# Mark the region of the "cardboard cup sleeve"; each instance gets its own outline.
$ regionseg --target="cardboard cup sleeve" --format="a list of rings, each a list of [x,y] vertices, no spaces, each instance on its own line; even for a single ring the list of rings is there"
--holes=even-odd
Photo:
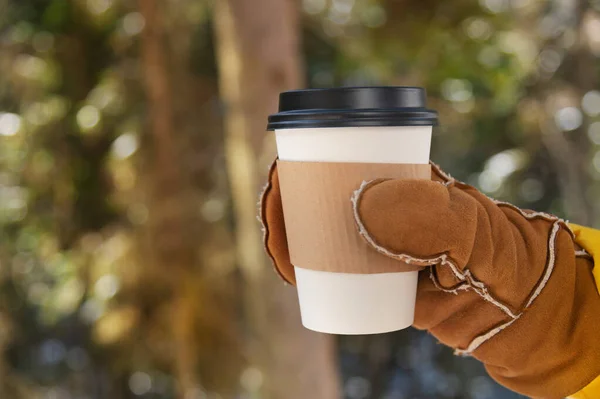
[[[372,248],[360,237],[354,220],[351,199],[354,192],[365,181],[381,178],[402,179],[431,179],[431,168],[429,164],[340,163],[330,162],[307,162],[278,160],[278,167],[284,217],[291,261],[295,267],[320,271],[359,274],[399,272],[398,261],[379,253]]]

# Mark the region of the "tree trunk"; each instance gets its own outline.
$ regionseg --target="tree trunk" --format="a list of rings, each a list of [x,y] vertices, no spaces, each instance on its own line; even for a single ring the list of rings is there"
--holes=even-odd
[[[217,0],[215,10],[215,20],[220,91],[225,108],[225,148],[235,216],[237,261],[245,283],[244,303],[248,333],[247,342],[253,367],[259,370],[247,374],[248,378],[242,378],[242,385],[251,394],[270,399],[338,398],[339,394],[333,338],[308,331],[301,326],[297,300],[293,289],[279,281],[268,262],[262,248],[262,236],[256,218],[256,202],[261,183],[265,177],[269,160],[274,159],[273,140],[267,141],[265,129],[268,115],[277,111],[278,94],[282,91],[301,87],[302,76],[299,41],[299,15],[294,2],[287,0]],[[249,378],[263,374],[264,378]]]
[[[190,233],[197,221],[190,195],[191,188],[180,159],[180,152],[175,134],[172,78],[168,64],[172,55],[166,45],[165,14],[165,3],[159,0],[139,0],[139,9],[146,22],[141,38],[142,66],[148,103],[149,155],[147,161],[150,177],[148,191],[150,257],[154,266],[165,279],[170,292],[170,320],[165,321],[171,328],[170,334],[174,348],[172,365],[177,381],[178,398],[184,398],[199,389],[200,384],[197,378],[197,359],[199,354],[194,335],[197,309],[196,292],[201,289],[198,283],[196,265],[196,246]]]

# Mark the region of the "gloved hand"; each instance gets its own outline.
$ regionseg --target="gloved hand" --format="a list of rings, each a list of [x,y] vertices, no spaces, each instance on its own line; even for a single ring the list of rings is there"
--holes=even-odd
[[[496,381],[517,392],[536,398],[562,398],[578,391],[600,374],[600,299],[592,274],[593,263],[588,254],[576,247],[573,234],[565,222],[551,215],[519,209],[512,205],[492,200],[472,187],[459,182],[432,165],[433,181],[413,180],[379,180],[363,183],[347,206],[354,206],[357,231],[375,250],[398,260],[399,271],[407,264],[421,266],[414,327],[428,331],[443,343],[455,349],[457,354],[473,356],[484,363],[488,372]],[[276,165],[271,170],[260,204],[266,249],[281,277],[291,284],[295,283],[294,270],[288,253]]]

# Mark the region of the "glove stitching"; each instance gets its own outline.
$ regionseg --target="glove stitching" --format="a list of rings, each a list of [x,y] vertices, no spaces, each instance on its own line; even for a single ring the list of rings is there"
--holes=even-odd
[[[529,308],[533,301],[538,297],[550,278],[552,273],[554,269],[556,257],[556,241],[560,228],[565,224],[559,219],[554,222],[549,239],[548,247],[549,255],[548,260],[544,274],[542,279],[538,283],[530,298],[524,308],[525,309]]]
[[[562,220],[555,218],[556,219],[552,227],[548,242],[549,254],[548,261],[542,278],[536,286],[528,301],[521,312],[513,319],[499,326],[494,328],[486,333],[475,337],[469,344],[466,349],[455,349],[455,355],[467,356],[472,355],[472,353],[484,343],[512,324],[521,317],[526,309],[528,309],[539,296],[549,280],[554,270],[556,258],[556,241],[561,227],[565,228],[566,224]]]
[[[560,219],[553,215],[544,212],[530,211],[525,211],[521,209],[510,203],[493,199],[494,198],[487,197],[499,207],[507,207],[517,212],[527,219],[533,219],[540,218],[544,219],[548,221],[555,221]]]
[[[548,213],[535,211],[526,211],[510,203],[504,201],[500,201],[490,197],[485,196],[499,207],[505,207],[510,208],[529,220],[540,218],[545,220],[554,222],[550,236],[548,245],[549,251],[549,259],[542,279],[538,284],[531,295],[526,305],[523,309],[527,309],[539,295],[546,284],[553,270],[555,259],[555,243],[559,228],[562,227],[568,232],[575,243],[575,235],[568,222]],[[430,162],[438,175],[448,180],[445,185],[458,183],[472,189],[472,187],[456,180],[449,174],[443,171],[437,164]],[[575,257],[591,257],[584,249],[575,251]],[[442,287],[437,280],[437,276],[432,275],[430,276],[436,287]],[[457,293],[455,290],[446,290],[442,289],[443,291]],[[481,285],[482,290],[486,290],[485,286]],[[515,319],[521,316],[520,313]]]
[[[582,250],[577,250],[575,253],[576,257],[582,257],[591,259],[593,257],[584,249],[580,249]]]
[[[443,254],[430,258],[419,258],[403,253],[395,253],[378,244],[368,232],[361,219],[358,210],[361,195],[375,180],[363,181],[361,185],[352,195],[351,200],[353,207],[353,213],[355,221],[358,227],[358,232],[367,242],[370,245],[379,252],[391,258],[400,260],[408,264],[416,264],[420,266],[431,266],[435,265],[444,266],[448,266],[453,273],[460,281],[464,281],[468,288],[461,288],[461,290],[472,289],[485,300],[491,303],[513,319],[518,316],[505,304],[492,296],[483,282],[477,280],[467,268],[462,273],[451,258],[447,254]]]
[[[464,290],[468,290],[469,287],[463,282],[461,282],[453,288],[447,288],[443,287],[439,281],[436,271],[437,270],[433,267],[428,268],[430,272],[429,276],[435,287],[439,290],[447,293],[451,293],[458,296],[458,291]]]
[[[446,186],[450,186],[456,182],[456,179],[454,178],[448,173],[442,170],[439,165],[431,161],[430,160],[430,164],[433,170],[438,176],[444,180],[444,185]]]
[[[466,349],[455,349],[454,354],[458,356],[471,356],[476,349],[484,343],[492,338],[503,330],[511,325],[517,320],[521,317],[522,313],[515,318],[507,322],[496,327],[484,334],[478,336],[473,339],[469,344]]]
[[[571,230],[563,220],[543,212],[525,212],[511,204],[493,200],[498,206],[505,206],[515,210],[528,220],[540,218],[554,222],[549,236],[548,245],[549,256],[543,276],[533,290],[524,308],[517,314],[513,313],[507,305],[493,297],[484,283],[477,280],[467,268],[461,273],[455,263],[446,253],[432,258],[419,258],[403,253],[396,253],[378,244],[365,227],[358,210],[361,196],[364,192],[374,181],[362,181],[360,188],[354,191],[351,198],[354,218],[357,225],[359,234],[377,251],[391,258],[400,260],[409,264],[413,263],[431,266],[436,265],[449,267],[456,277],[464,283],[454,288],[448,289],[442,287],[435,273],[430,269],[430,278],[436,287],[442,291],[458,295],[458,291],[471,289],[484,299],[500,309],[512,319],[473,339],[466,349],[456,349],[454,353],[465,356],[471,355],[476,349],[520,318],[524,310],[530,307],[543,290],[553,273],[556,259],[556,239],[561,227],[572,234]]]

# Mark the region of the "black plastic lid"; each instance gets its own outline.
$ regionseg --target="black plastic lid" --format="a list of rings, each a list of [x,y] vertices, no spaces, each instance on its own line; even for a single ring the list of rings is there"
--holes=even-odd
[[[437,125],[437,112],[426,108],[426,90],[420,87],[384,86],[382,87],[348,87],[324,89],[314,89],[287,91],[280,94],[279,101],[279,113],[269,116],[267,130],[297,128],[373,126],[400,126]]]

